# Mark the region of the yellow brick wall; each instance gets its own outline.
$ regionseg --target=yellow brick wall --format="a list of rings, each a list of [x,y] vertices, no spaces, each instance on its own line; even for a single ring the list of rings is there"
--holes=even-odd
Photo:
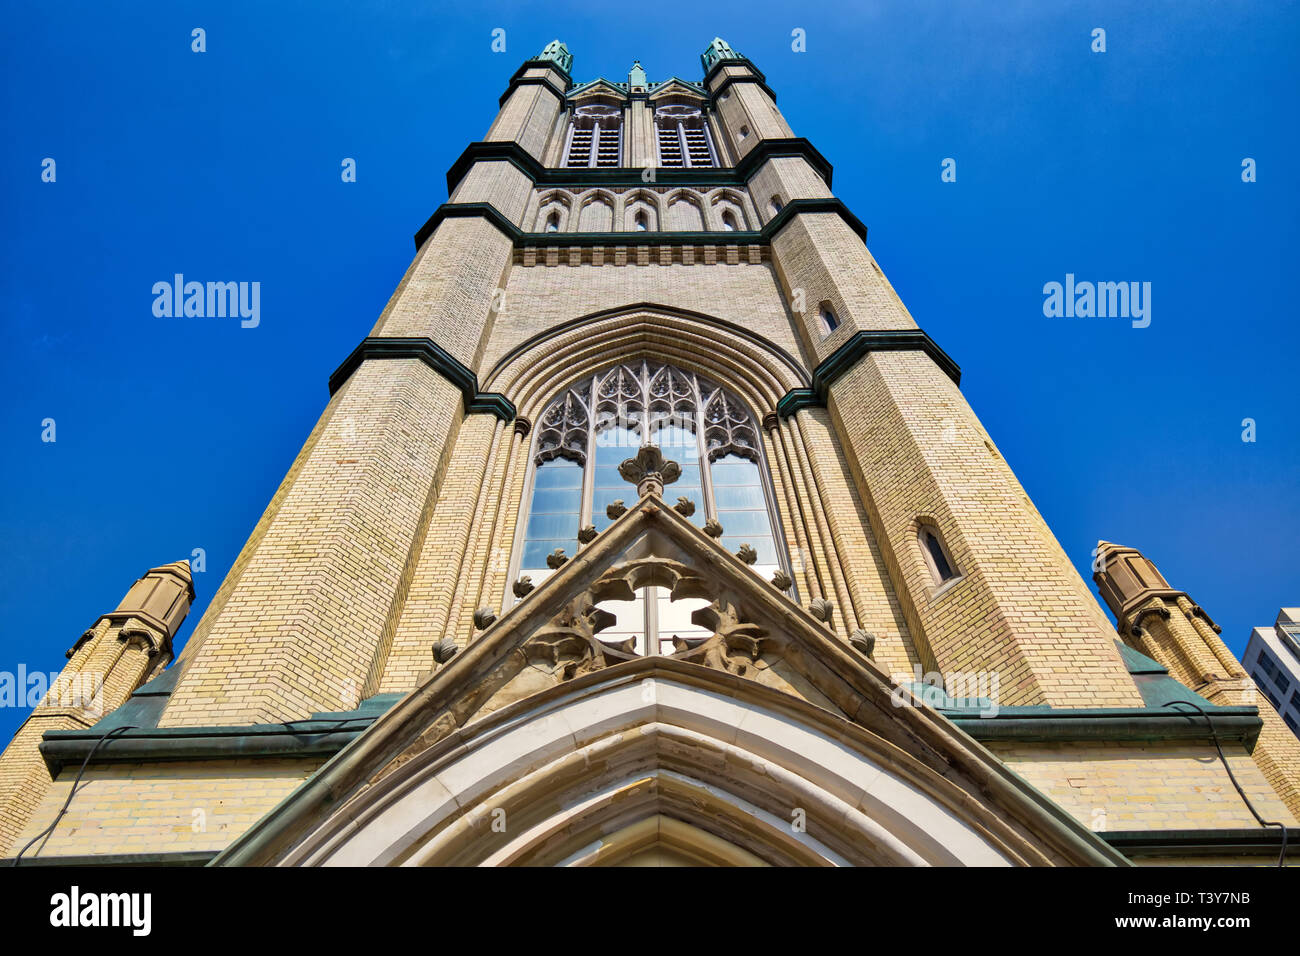
[[[1199,743],[1082,742],[1034,743],[991,741],[984,745],[1021,776],[1087,826],[1098,831],[1251,828],[1259,826],[1233,786],[1212,746]],[[1297,823],[1241,745],[1224,745],[1225,754],[1239,782],[1263,819],[1293,826]]]
[[[564,322],[602,310],[646,302],[708,314],[722,320],[741,325],[797,357],[801,350],[791,328],[790,318],[770,263],[704,264],[702,255],[696,265],[661,265],[648,255],[648,265],[569,265],[517,267],[510,272],[504,307],[497,319],[482,362],[482,377],[513,347]],[[567,261],[567,256],[557,256],[559,262]],[[621,356],[610,355],[611,363]]]
[[[423,530],[461,411],[461,394],[442,376],[414,358],[364,362],[339,392],[327,425],[263,533],[227,601],[209,613],[217,615],[178,683],[161,721],[162,726],[236,725],[303,718],[316,711],[350,709],[358,703],[376,660],[391,640],[412,548]]]
[[[165,853],[222,849],[257,821],[320,767],[323,759],[285,760],[268,758],[213,761],[111,764],[90,768],[61,822],[47,843],[34,846],[25,859],[38,850],[41,857],[111,854]],[[51,823],[66,798],[78,768],[65,768],[52,785],[16,843],[19,848]]]
[[[847,436],[849,455],[895,579],[904,590],[904,606],[914,638],[924,643],[944,671],[997,673],[1002,705],[1043,704],[1065,707],[1142,706],[1142,699],[1119,657],[1114,630],[957,388],[926,355],[918,352],[876,352],[859,361],[831,387],[830,412],[841,434]],[[962,578],[939,589],[924,560],[917,537],[919,518],[936,524]]]

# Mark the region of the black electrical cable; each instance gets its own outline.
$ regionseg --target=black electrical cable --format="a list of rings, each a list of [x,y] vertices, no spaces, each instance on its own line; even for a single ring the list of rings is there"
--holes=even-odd
[[[20,865],[23,856],[31,846],[43,837],[48,840],[66,812],[79,787],[82,778],[91,759],[100,748],[116,734],[137,728],[131,725],[126,725],[113,728],[102,734],[86,757],[69,791],[67,799],[49,827],[34,836],[23,848],[15,858],[12,866],[16,867]]]
[[[1285,823],[1265,821],[1256,810],[1235,777],[1221,748],[1216,729],[1210,716],[1201,706],[1189,701],[1170,701],[1166,706],[1173,707],[1177,704],[1183,704],[1193,708],[1205,718],[1220,760],[1228,774],[1230,780],[1245,804],[1259,824],[1264,827],[1276,827],[1281,830],[1282,840],[1277,866],[1281,869],[1285,864],[1288,841],[1288,831]]]

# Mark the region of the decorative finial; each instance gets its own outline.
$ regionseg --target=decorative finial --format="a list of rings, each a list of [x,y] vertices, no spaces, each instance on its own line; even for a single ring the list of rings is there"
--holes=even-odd
[[[636,484],[638,494],[642,497],[650,495],[661,497],[665,485],[675,482],[681,475],[681,467],[679,463],[665,459],[658,446],[648,445],[640,448],[636,456],[625,460],[619,466],[619,474],[625,480]]]
[[[705,71],[706,75],[714,64],[722,60],[743,59],[741,55],[732,49],[726,41],[716,36],[700,57]]]
[[[557,38],[550,42],[535,59],[552,61],[567,74],[571,72],[573,57],[564,43]]]
[[[641,65],[639,60],[635,60],[628,74],[628,82],[629,88],[635,91],[639,88],[644,89],[647,84],[647,77],[645,72]]]

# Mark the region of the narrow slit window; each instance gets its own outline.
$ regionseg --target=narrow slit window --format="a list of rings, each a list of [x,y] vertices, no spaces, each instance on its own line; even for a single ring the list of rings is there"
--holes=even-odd
[[[937,584],[942,585],[958,577],[951,561],[937,533],[931,527],[923,527],[920,532],[920,541],[926,555],[928,564]]]
[[[819,307],[819,319],[823,336],[828,335],[839,327],[840,321],[834,310],[828,305],[824,304]]]

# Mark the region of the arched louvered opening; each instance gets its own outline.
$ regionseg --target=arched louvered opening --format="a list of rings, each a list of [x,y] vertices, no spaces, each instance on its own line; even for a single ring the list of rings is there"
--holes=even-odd
[[[575,108],[570,122],[563,166],[567,168],[616,168],[622,166],[622,110],[615,106],[598,103],[592,103]]]
[[[718,165],[717,157],[702,110],[695,106],[684,104],[660,105],[655,111],[654,118],[659,166],[669,168],[712,168]]]

